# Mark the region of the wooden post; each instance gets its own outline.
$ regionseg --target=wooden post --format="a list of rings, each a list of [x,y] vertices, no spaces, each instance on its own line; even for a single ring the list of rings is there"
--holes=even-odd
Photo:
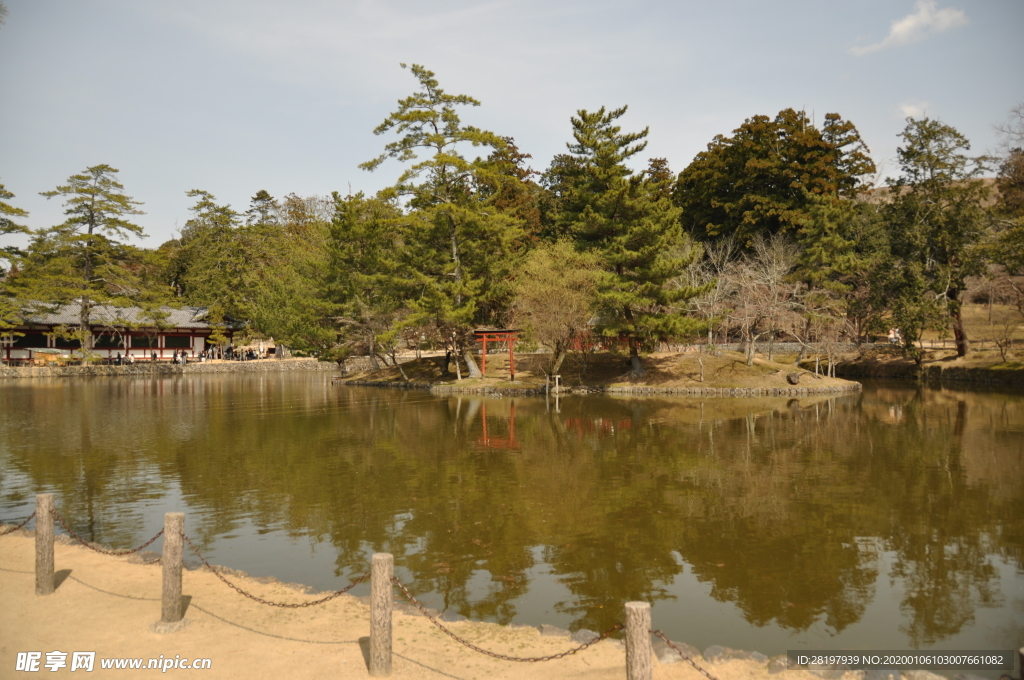
[[[174,623],[181,620],[183,540],[184,514],[179,512],[170,512],[165,514],[163,551],[161,561],[163,575],[162,608],[161,623]]]
[[[1024,647],[1020,647],[1018,651],[1018,674],[1024,679]]]
[[[392,583],[394,559],[392,554],[382,553],[374,553],[372,557],[371,578],[370,647],[369,674],[374,677],[385,677],[391,675],[392,665],[392,619],[393,587]]]
[[[54,505],[54,498],[52,494],[36,494],[35,545],[36,550],[35,561],[36,595],[50,595],[54,590],[54,518],[52,512]]]
[[[652,658],[652,647],[650,641],[651,619],[650,604],[645,602],[626,602],[625,607],[626,633],[626,652],[627,680],[652,680],[653,669]]]

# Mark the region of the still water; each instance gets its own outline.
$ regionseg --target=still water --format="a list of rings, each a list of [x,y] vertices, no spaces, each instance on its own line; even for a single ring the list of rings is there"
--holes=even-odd
[[[160,530],[164,511],[185,511],[187,532],[213,562],[326,590],[340,588],[365,570],[374,551],[395,553],[397,574],[427,605],[472,619],[604,630],[620,619],[624,600],[651,601],[655,628],[699,648],[719,644],[774,655],[793,648],[1015,649],[1024,644],[1024,393],[927,389],[893,383],[867,383],[863,393],[836,398],[760,400],[583,397],[494,399],[336,386],[324,374],[6,381],[0,390],[0,521],[18,521],[32,512],[35,492],[53,492],[58,509],[82,537],[121,548],[135,547]]]

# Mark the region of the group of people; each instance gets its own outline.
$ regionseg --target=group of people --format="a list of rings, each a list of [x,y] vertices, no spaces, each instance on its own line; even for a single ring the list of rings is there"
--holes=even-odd
[[[199,352],[195,358],[202,362],[209,360],[218,359],[241,361],[246,361],[262,359],[266,356],[254,349],[237,349],[232,346],[224,348],[210,347]],[[135,357],[128,352],[123,358],[119,351],[114,359],[109,360],[116,366],[135,364]],[[173,351],[172,362],[176,365],[186,365],[190,359],[185,349]],[[155,364],[160,358],[156,350],[151,352],[151,359]]]
[[[890,328],[888,332],[888,340],[889,344],[899,345],[903,342],[901,334],[900,329],[896,328]]]
[[[218,359],[240,361],[247,361],[265,358],[266,357],[253,348],[240,349],[230,345],[224,348],[212,347],[201,351],[198,355],[199,361]]]

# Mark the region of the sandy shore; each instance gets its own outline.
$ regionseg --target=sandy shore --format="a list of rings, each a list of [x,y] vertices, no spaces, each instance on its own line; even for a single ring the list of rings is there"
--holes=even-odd
[[[107,557],[82,547],[59,542],[54,548],[58,587],[51,596],[34,595],[34,541],[28,532],[0,536],[0,677],[14,677],[18,652],[42,652],[40,671],[51,677],[51,671],[44,667],[47,652],[67,652],[67,666],[56,671],[54,677],[71,672],[71,651],[96,652],[95,671],[89,677],[154,675],[150,672],[99,668],[101,658],[163,658],[211,659],[210,670],[169,669],[166,677],[200,675],[206,678],[368,678],[364,650],[369,628],[369,606],[348,594],[316,607],[289,610],[261,605],[233,592],[206,570],[185,571],[183,592],[188,603],[184,630],[168,634],[151,633],[150,626],[160,618],[161,569],[158,564],[145,564],[138,558]],[[393,678],[511,678],[617,680],[625,679],[625,654],[621,642],[606,640],[569,658],[528,664],[491,659],[457,644],[420,615],[395,612]],[[542,637],[537,629],[471,622],[445,624],[484,649],[519,657],[555,654],[577,646],[566,637]],[[700,662],[717,680],[765,679],[769,676],[765,662],[733,660],[717,664]],[[236,577],[237,584],[254,594],[278,601],[299,602],[313,598],[281,583]],[[686,662],[662,663],[654,662],[655,679],[707,680]],[[770,676],[779,680],[821,680],[804,670],[789,670]]]

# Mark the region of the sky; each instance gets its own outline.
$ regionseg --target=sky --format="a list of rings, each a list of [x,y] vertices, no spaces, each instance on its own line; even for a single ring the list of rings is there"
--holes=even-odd
[[[1024,2],[1020,0],[783,0],[709,1],[525,0],[484,2],[380,0],[6,0],[8,15],[0,30],[0,182],[17,195],[9,203],[30,211],[26,225],[42,229],[63,221],[61,201],[40,196],[88,167],[106,163],[120,170],[119,180],[146,212],[134,219],[149,235],[141,244],[152,248],[175,236],[189,218],[189,189],[204,189],[242,213],[261,188],[276,197],[376,191],[395,182],[403,167],[391,160],[370,174],[357,166],[380,154],[392,137],[372,132],[417,85],[400,63],[421,64],[434,72],[446,93],[471,95],[482,105],[461,110],[462,122],[511,137],[542,171],[571,138],[570,118],[578,109],[630,106],[621,123],[628,132],[650,126],[649,144],[636,168],[652,157],[664,157],[679,172],[718,134],[728,134],[753,115],[773,115],[785,108],[805,109],[817,122],[833,111],[856,124],[883,176],[897,174],[896,151],[907,116],[938,118],[966,135],[978,154],[997,148],[993,125],[1006,120],[1012,106],[1024,100]]]

